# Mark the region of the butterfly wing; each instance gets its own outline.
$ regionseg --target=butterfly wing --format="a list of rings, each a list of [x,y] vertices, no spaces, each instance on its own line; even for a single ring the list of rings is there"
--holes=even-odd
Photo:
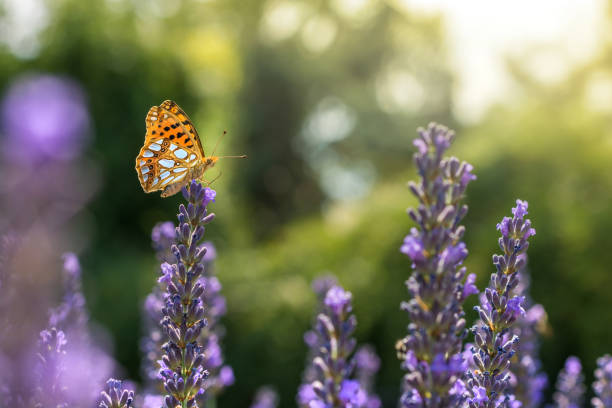
[[[145,142],[136,159],[136,169],[142,188],[147,193],[163,189],[172,184],[183,182],[190,173],[190,169],[202,162],[203,151],[196,131],[186,114],[173,101],[165,101],[162,105],[152,107],[149,111],[146,118],[146,129]]]
[[[184,138],[180,140],[185,142],[186,147],[190,148],[194,148],[194,146],[199,153],[201,158],[206,157],[200,138],[192,122],[184,111],[173,101],[169,100],[166,100],[159,106],[163,114],[173,118],[178,121],[183,129],[183,131],[189,138],[189,142]]]

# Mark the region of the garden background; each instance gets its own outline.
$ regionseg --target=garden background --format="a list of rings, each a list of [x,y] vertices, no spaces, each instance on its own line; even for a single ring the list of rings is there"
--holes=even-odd
[[[612,58],[612,13],[607,2],[521,1],[495,6],[486,1],[444,2],[381,0],[282,1],[44,0],[4,0],[0,6],[0,90],[8,96],[19,84],[43,74],[68,78],[81,88],[87,107],[86,132],[56,148],[70,150],[53,157],[71,169],[46,183],[45,214],[54,217],[54,235],[39,233],[39,212],[28,214],[23,185],[39,190],[34,172],[23,179],[10,171],[11,156],[18,154],[7,129],[10,102],[4,95],[1,139],[4,175],[0,182],[3,207],[0,229],[7,229],[20,218],[32,241],[26,269],[38,274],[45,294],[60,290],[61,251],[75,250],[82,259],[85,292],[93,321],[109,330],[109,341],[126,377],[140,379],[141,304],[155,283],[157,263],[150,242],[151,227],[159,221],[174,220],[179,199],[143,194],[135,174],[134,159],[144,139],[144,117],[150,106],[173,98],[190,115],[209,151],[224,129],[228,131],[219,153],[249,155],[249,160],[223,160],[211,174],[224,173],[214,185],[218,195],[213,208],[218,217],[206,232],[219,253],[216,268],[228,305],[224,353],[236,376],[236,383],[219,398],[218,406],[247,406],[259,385],[272,384],[280,393],[282,407],[292,407],[307,353],[301,337],[313,318],[315,299],[309,284],[315,276],[332,273],[353,293],[359,343],[371,342],[383,360],[376,387],[386,407],[396,405],[401,373],[393,344],[404,335],[408,321],[398,304],[408,297],[403,283],[410,275],[410,262],[398,249],[412,224],[404,210],[414,202],[404,183],[415,176],[412,160],[414,129],[433,120],[454,128],[459,135],[451,153],[473,164],[478,178],[468,189],[469,213],[465,220],[469,272],[477,273],[481,290],[492,271],[491,256],[497,248],[495,224],[507,213],[517,197],[529,201],[530,216],[538,233],[530,246],[531,297],[546,308],[550,324],[544,329],[541,356],[551,385],[568,354],[581,357],[589,384],[597,357],[612,350]],[[23,162],[37,148],[24,142]]]

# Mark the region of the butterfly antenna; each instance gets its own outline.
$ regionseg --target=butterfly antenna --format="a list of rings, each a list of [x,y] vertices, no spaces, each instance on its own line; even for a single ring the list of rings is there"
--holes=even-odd
[[[246,155],[231,155],[227,156],[217,156],[217,158],[248,158],[248,156]]]
[[[218,146],[220,142],[227,133],[227,132],[225,129],[222,134],[218,139],[213,150],[211,155],[214,156]]]

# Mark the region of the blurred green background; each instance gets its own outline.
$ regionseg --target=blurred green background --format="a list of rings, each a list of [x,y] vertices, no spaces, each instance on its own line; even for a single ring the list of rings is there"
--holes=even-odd
[[[112,332],[116,356],[130,378],[139,379],[140,306],[156,279],[156,261],[150,245],[150,230],[156,222],[174,219],[180,199],[143,194],[134,170],[134,159],[144,139],[144,118],[149,107],[169,98],[178,102],[191,117],[209,150],[224,129],[229,132],[219,151],[224,154],[248,154],[249,160],[219,162],[223,176],[215,183],[217,220],[206,231],[219,250],[217,269],[228,303],[224,348],[227,362],[233,366],[237,381],[219,400],[219,406],[247,406],[259,385],[272,384],[280,391],[282,407],[293,406],[306,352],[301,336],[310,324],[315,300],[308,285],[315,276],[333,272],[354,295],[358,342],[372,342],[384,361],[376,386],[386,406],[395,406],[401,374],[393,346],[409,322],[398,306],[407,296],[403,283],[410,274],[410,262],[397,249],[412,225],[404,210],[414,203],[404,183],[414,177],[411,142],[416,128],[434,120],[454,128],[459,135],[451,153],[472,163],[479,179],[468,188],[470,212],[467,217],[468,270],[478,274],[481,289],[492,271],[491,254],[497,250],[495,226],[519,197],[530,202],[530,214],[538,233],[530,250],[531,296],[547,309],[551,331],[543,341],[542,360],[551,384],[568,354],[581,357],[590,383],[596,357],[612,350],[612,136],[612,16],[606,3],[592,2],[593,14],[575,13],[567,20],[597,31],[595,42],[565,42],[575,37],[555,2],[531,10],[526,1],[514,4],[514,24],[496,25],[480,0],[457,18],[457,8],[438,1],[436,7],[389,0],[240,0],[178,1],[148,0],[4,0],[1,11],[0,84],[4,90],[23,73],[50,73],[71,77],[85,89],[92,120],[92,139],[84,159],[97,170],[90,176],[98,194],[70,223],[78,226],[72,242],[83,260],[86,295],[93,318]],[[542,23],[542,16],[557,20],[566,36],[520,37],[522,30]],[[496,82],[492,60],[478,58],[478,47],[492,47],[505,76],[496,98],[487,96]],[[519,36],[507,49],[494,41],[474,44],[461,28],[470,22],[482,31],[475,37]]]

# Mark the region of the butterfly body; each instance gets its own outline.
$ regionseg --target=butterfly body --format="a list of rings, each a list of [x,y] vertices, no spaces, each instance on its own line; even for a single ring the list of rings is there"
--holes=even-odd
[[[187,185],[191,180],[200,178],[204,175],[205,171],[214,166],[217,160],[217,157],[209,157],[202,164],[198,164],[194,166],[188,170],[188,174],[180,181],[167,185],[163,190],[160,197],[168,197],[173,195],[179,192],[183,186]]]

